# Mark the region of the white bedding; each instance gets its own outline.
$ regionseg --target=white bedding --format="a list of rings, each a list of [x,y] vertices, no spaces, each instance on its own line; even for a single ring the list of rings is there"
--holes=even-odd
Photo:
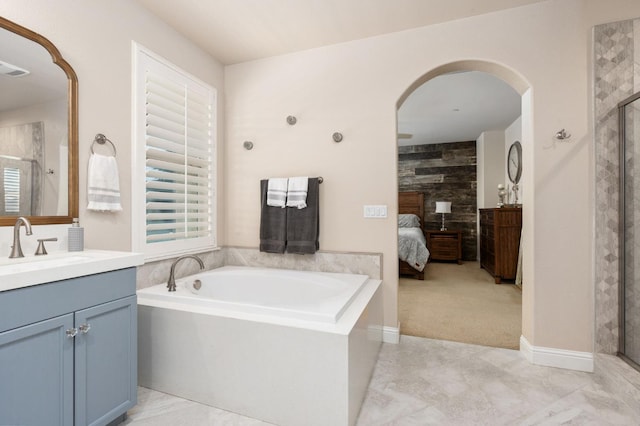
[[[424,268],[426,264],[430,254],[426,246],[426,240],[423,232],[421,228],[398,228],[398,251],[399,259],[406,262],[415,269],[421,272]]]

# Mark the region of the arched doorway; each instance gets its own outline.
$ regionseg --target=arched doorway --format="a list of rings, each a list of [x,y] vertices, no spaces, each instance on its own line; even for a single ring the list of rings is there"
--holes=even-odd
[[[471,60],[467,61],[460,61],[443,65],[436,68],[428,72],[411,84],[398,100],[397,109],[399,111],[407,99],[420,88],[434,82],[431,80],[441,76],[458,74],[472,72],[489,76],[493,80],[499,80],[502,85],[510,87],[519,104],[521,114],[518,120],[519,135],[514,138],[513,135],[518,133],[510,133],[508,137],[503,136],[502,146],[508,146],[513,142],[511,139],[517,139],[523,147],[523,158],[526,164],[524,170],[528,169],[525,175],[523,171],[523,179],[520,186],[527,189],[527,182],[532,182],[531,175],[531,136],[531,98],[529,85],[524,78],[514,71],[502,65],[485,61]],[[521,293],[518,292],[518,296],[517,305],[508,306],[511,310],[511,314],[505,317],[505,321],[511,321],[517,314],[517,329],[512,324],[506,327],[509,331],[510,335],[508,341],[508,346],[504,346],[503,339],[489,338],[488,342],[500,342],[496,344],[488,343],[486,345],[493,346],[509,347],[517,349],[519,346],[520,335],[526,335],[525,332],[530,326],[529,315],[526,313],[530,311],[529,305],[531,301],[530,292],[532,283],[529,281],[529,287],[525,287]],[[458,206],[459,210],[461,204],[465,204],[466,208],[473,217],[473,220],[468,220],[469,223],[464,223],[462,228],[465,228],[462,234],[467,236],[465,240],[468,244],[475,243],[477,234],[475,230],[476,225],[475,220],[477,213],[477,209],[465,200],[459,200]],[[406,315],[407,309],[403,310],[402,301],[417,297],[416,289],[425,285],[416,281],[414,287],[409,290],[413,292],[409,298],[402,293],[407,291],[406,282],[401,281],[398,288],[399,292],[399,309],[401,324],[401,333],[403,333],[402,315]],[[480,326],[474,321],[481,321],[489,317],[479,315],[477,319],[471,318],[472,321],[460,322],[460,328],[469,328],[473,334],[474,326],[477,331]],[[523,226],[523,237],[522,241],[523,245],[522,254],[524,255],[528,253],[527,260],[531,258],[531,252],[528,248],[531,240],[532,239],[524,234],[527,232]],[[492,198],[497,198],[497,189],[494,183],[489,188],[492,197],[489,205],[483,205],[478,198],[477,207],[495,207],[495,202]],[[449,339],[446,337],[434,337],[432,338],[442,338],[446,340],[454,340],[470,343],[474,343],[483,344],[481,338],[478,342],[473,339],[465,341],[463,336],[461,341],[460,338],[466,333],[454,333],[455,336]],[[411,175],[411,171],[405,170],[404,164],[402,168],[399,164],[399,191],[403,189],[403,183],[406,183],[404,176]],[[435,204],[434,200],[424,197],[428,199],[425,203],[425,221],[429,221],[429,215],[434,217],[431,204]],[[464,148],[474,147],[473,155],[475,156],[476,141],[474,136],[473,140],[467,141],[460,144],[465,144]],[[429,271],[430,265],[433,272],[444,267],[439,264],[430,263],[424,270]],[[442,283],[434,279],[429,283],[429,272],[426,272],[428,286],[442,285]],[[467,260],[471,260],[468,256],[475,257],[475,250],[471,253],[472,250],[466,250],[466,254]],[[476,274],[476,271],[468,265],[466,265],[467,273]],[[506,297],[505,301],[509,300],[509,295],[503,296],[499,294],[496,303],[501,303],[499,298]],[[434,327],[438,327],[437,321],[433,321],[432,325],[429,326],[432,332]],[[490,285],[486,288],[490,291],[495,291],[498,287]],[[407,329],[412,329],[406,334],[412,334],[417,328],[408,326]],[[505,168],[506,162],[503,158],[498,164]],[[403,133],[402,125],[398,124],[398,133]],[[453,309],[457,306],[463,306],[458,303],[453,303],[450,308]],[[435,232],[433,231],[426,231],[427,238]],[[429,157],[432,153],[425,152],[424,158]],[[468,312],[464,313],[468,315],[460,315],[468,319],[469,317]],[[442,333],[432,333],[436,336],[442,336]],[[466,279],[463,275],[457,278],[461,280]],[[433,228],[434,223],[429,223],[429,228]],[[506,179],[506,170],[503,174],[504,179]],[[519,264],[531,264],[525,261]],[[485,327],[491,327],[490,321]],[[399,154],[399,163],[400,165],[400,159],[403,154]],[[462,269],[455,269],[456,274]],[[438,290],[446,289],[446,285]],[[450,300],[457,296],[451,295]],[[442,102],[442,98],[437,98],[440,100],[434,100]],[[495,168],[497,164],[493,164],[491,167]],[[419,190],[421,189],[419,185],[415,185]],[[433,320],[435,316],[427,317]],[[522,301],[522,305],[520,307],[520,297]],[[439,308],[446,309],[442,306],[438,305]],[[432,159],[438,157],[431,155]],[[528,190],[533,190],[531,185]],[[502,156],[505,156],[503,148]],[[517,260],[517,248],[515,254]],[[436,293],[432,293],[434,299]],[[469,182],[462,182],[466,185]],[[491,294],[487,297],[494,297]],[[506,286],[499,290],[502,291]],[[444,141],[448,143],[453,141]],[[479,159],[479,168],[481,168]],[[454,144],[449,145],[451,148]],[[479,263],[475,262],[478,267]],[[516,312],[512,311],[517,308]],[[408,137],[405,133],[404,137]],[[421,170],[421,172],[429,167]],[[461,174],[457,170],[456,173]],[[451,194],[451,190],[447,193]],[[460,221],[457,225],[461,225]],[[452,317],[456,317],[455,313]],[[495,321],[494,317],[491,321]],[[422,327],[422,331],[426,330]],[[445,175],[444,179],[448,178]],[[523,203],[520,200],[519,204]],[[469,213],[466,217],[469,218]],[[449,270],[454,272],[454,269]],[[475,280],[475,277],[470,278]],[[505,304],[505,311],[507,307]],[[415,322],[416,317],[413,318]],[[427,335],[426,337],[432,337]]]

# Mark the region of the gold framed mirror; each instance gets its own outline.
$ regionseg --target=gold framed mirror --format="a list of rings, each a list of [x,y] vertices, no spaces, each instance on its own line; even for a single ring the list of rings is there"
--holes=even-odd
[[[78,81],[74,70],[64,59],[54,44],[41,35],[4,18],[0,17],[0,85],[4,103],[0,102],[0,226],[13,226],[18,216],[26,216],[32,224],[58,224],[71,223],[73,218],[78,216]]]

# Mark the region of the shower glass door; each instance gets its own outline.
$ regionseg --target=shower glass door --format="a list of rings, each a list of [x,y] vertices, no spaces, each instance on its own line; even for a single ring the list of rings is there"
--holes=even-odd
[[[621,257],[620,274],[621,278],[620,293],[620,331],[619,354],[634,366],[640,369],[640,92],[619,103],[620,136],[621,148],[621,203],[620,234],[621,246],[620,251]]]

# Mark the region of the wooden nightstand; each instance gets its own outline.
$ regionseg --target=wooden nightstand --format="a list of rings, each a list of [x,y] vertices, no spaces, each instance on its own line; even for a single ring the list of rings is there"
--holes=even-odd
[[[462,262],[462,231],[458,230],[448,230],[444,231],[434,230],[425,231],[427,246],[430,252],[430,260],[456,261],[460,265]]]

